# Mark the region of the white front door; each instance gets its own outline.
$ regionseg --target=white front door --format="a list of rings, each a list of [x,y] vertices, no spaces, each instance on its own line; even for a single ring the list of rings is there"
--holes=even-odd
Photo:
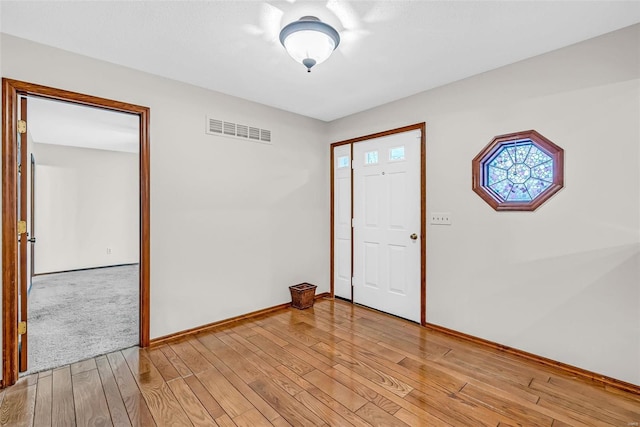
[[[400,133],[356,143],[353,146],[353,202],[354,206],[353,243],[354,256],[353,281],[353,301],[357,303],[417,322],[421,321],[421,239],[420,150],[421,132],[417,130]]]

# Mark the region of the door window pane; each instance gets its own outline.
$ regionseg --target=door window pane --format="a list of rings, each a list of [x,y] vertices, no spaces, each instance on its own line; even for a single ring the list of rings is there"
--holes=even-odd
[[[389,149],[389,160],[392,161],[404,160],[405,158],[405,148],[406,147],[402,146],[401,147],[397,147]]]
[[[378,151],[371,151],[365,153],[365,164],[377,164],[378,162]]]
[[[337,161],[337,168],[344,168],[349,166],[349,156],[340,156]]]

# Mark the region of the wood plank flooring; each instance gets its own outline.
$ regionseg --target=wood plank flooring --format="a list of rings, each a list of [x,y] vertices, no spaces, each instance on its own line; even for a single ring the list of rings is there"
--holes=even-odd
[[[640,396],[607,388],[519,358],[422,328],[406,321],[342,302],[328,300],[318,300],[313,308],[305,310],[288,309],[223,326],[211,331],[149,349],[132,348],[22,378],[16,385],[0,392],[0,426],[407,426],[640,426]]]

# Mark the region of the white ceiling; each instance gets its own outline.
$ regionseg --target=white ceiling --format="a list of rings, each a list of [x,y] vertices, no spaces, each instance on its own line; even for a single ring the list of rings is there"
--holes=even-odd
[[[273,0],[267,1],[1,1],[0,6],[2,32],[232,95],[322,120],[329,121],[624,27],[640,22],[640,1],[340,1]],[[308,73],[288,56],[278,41],[279,29],[304,15],[314,15],[334,26],[341,34],[341,44],[331,58]]]
[[[27,106],[28,116],[28,130],[35,142],[40,143],[51,144],[135,153],[139,152],[139,119],[137,115],[115,112],[101,109],[39,98],[29,97]]]

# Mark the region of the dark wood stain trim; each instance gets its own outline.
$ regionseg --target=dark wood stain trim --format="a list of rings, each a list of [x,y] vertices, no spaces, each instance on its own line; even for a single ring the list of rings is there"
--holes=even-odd
[[[421,242],[421,284],[421,324],[426,325],[426,123],[423,122],[394,129],[336,142],[330,145],[331,155],[331,230],[330,249],[331,277],[330,281],[331,285],[331,293],[334,297],[334,281],[333,277],[334,267],[334,167],[334,157],[333,152],[334,148],[342,145],[351,144],[351,161],[353,161],[353,144],[355,143],[414,130],[421,130],[420,158],[420,216],[421,232],[420,236]],[[351,216],[353,219],[353,168],[351,168]],[[351,271],[353,276],[354,259],[353,240],[353,227],[352,229]],[[353,303],[353,286],[352,286],[351,302]]]
[[[421,248],[421,318],[420,322],[422,326],[426,324],[426,125],[423,121],[421,124],[421,145],[420,150],[421,154],[420,167],[420,181],[421,212],[420,214],[421,230],[420,240]]]
[[[3,366],[2,371],[3,385],[13,385],[18,380],[18,363],[17,330],[18,317],[17,308],[18,301],[17,276],[17,258],[18,254],[17,231],[17,196],[16,192],[17,176],[17,148],[13,142],[17,134],[17,102],[18,96],[16,88],[6,79],[2,80],[2,129],[2,224],[2,297],[3,319]]]
[[[149,304],[150,232],[150,143],[149,136],[150,110],[146,107],[15,80],[2,78],[2,121],[3,125],[2,142],[2,188],[3,192],[2,215],[2,263],[3,343],[3,386],[10,386],[18,380],[17,315],[17,257],[18,253],[17,236],[16,188],[17,170],[16,148],[13,142],[17,133],[16,127],[17,117],[17,100],[19,95],[28,95],[100,108],[113,111],[136,114],[140,117],[140,300],[140,346],[149,346],[150,310]]]
[[[528,130],[519,132],[496,136],[492,140],[488,145],[484,147],[472,161],[472,190],[477,194],[496,211],[534,211],[564,187],[564,150],[550,140],[534,130]],[[482,178],[483,172],[483,168],[482,164],[485,157],[499,145],[507,141],[521,140],[520,139],[530,138],[534,143],[545,151],[553,158],[554,166],[554,177],[552,185],[541,193],[532,202],[501,202],[492,195],[484,187]]]
[[[333,143],[331,145],[332,147],[359,142],[365,141],[370,139],[374,139],[395,134],[407,132],[413,130],[425,130],[425,122],[415,124],[402,127],[380,132],[358,137]]]
[[[206,332],[214,328],[231,323],[243,320],[254,318],[262,315],[289,308],[292,306],[290,302],[269,307],[241,315],[218,321],[170,334],[152,339],[150,342],[150,347],[155,347],[191,336],[199,333]],[[329,298],[334,299],[330,292],[326,292],[315,295],[314,299],[316,300],[324,298]]]
[[[335,183],[334,146],[330,146],[330,261],[330,293],[331,297],[335,297],[334,268],[334,244],[335,236],[334,238],[335,218],[334,212],[335,206],[335,192],[334,185]]]
[[[640,395],[640,385],[636,385],[587,370],[524,351],[481,338],[460,332],[434,324],[426,323],[425,327],[429,329],[443,333],[447,335],[478,344],[487,347],[498,350],[550,367],[555,368],[565,373],[567,373],[608,386]]]
[[[140,150],[139,161],[140,178],[139,187],[140,207],[139,211],[140,219],[140,253],[139,257],[140,265],[139,269],[140,291],[139,295],[140,301],[140,325],[139,334],[141,347],[148,347],[150,343],[150,136],[149,132],[150,126],[150,109],[142,106],[139,113]]]
[[[137,105],[70,91],[49,87],[27,82],[4,78],[3,81],[22,95],[30,95],[49,99],[95,107],[108,110],[129,113],[139,114],[150,111],[147,107]]]

